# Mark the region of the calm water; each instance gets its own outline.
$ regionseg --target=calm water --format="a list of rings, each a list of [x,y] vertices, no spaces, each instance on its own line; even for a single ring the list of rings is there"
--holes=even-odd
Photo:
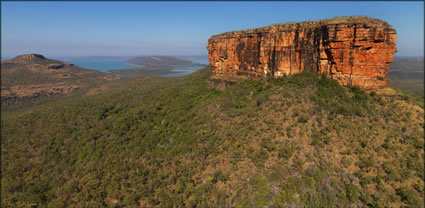
[[[143,67],[138,65],[128,64],[124,62],[132,57],[84,57],[72,58],[66,57],[60,58],[60,57],[56,59],[72,63],[83,68],[91,69],[104,72],[110,70],[117,70],[130,68],[134,68]],[[163,77],[179,77],[188,75],[195,71],[202,69],[204,67],[181,67],[173,69],[173,71],[177,71],[182,73],[160,75]],[[209,64],[208,57],[184,57],[184,58],[197,63],[205,64]]]
[[[139,66],[125,63],[127,59],[117,58],[103,58],[105,57],[97,58],[84,58],[86,57],[78,58],[69,58],[63,57],[65,58],[58,58],[58,60],[68,62],[83,68],[96,70],[98,71],[105,72],[109,70],[115,70],[131,68],[138,68],[143,66]]]

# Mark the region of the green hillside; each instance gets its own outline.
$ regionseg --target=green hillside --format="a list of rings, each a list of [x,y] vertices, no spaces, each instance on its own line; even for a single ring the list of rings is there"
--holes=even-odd
[[[343,88],[336,81],[306,72],[283,78],[266,80],[248,79],[219,91],[210,80],[211,71],[209,67],[183,78],[140,78],[124,80],[94,94],[67,98],[1,116],[2,177],[1,181],[2,207],[304,207],[424,207],[424,119],[423,100],[388,89],[366,92],[358,88]]]

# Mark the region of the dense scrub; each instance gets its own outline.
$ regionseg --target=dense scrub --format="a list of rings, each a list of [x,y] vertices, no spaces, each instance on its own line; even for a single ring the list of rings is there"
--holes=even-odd
[[[284,78],[265,80],[250,79],[221,91],[207,86],[211,71],[207,68],[187,77],[181,78],[148,78],[129,80],[95,95],[68,98],[3,116],[1,121],[2,133],[2,207],[24,207],[31,205],[38,207],[286,207],[302,205],[309,207],[365,207],[402,206],[423,207],[424,181],[424,111],[414,103],[409,96],[398,93],[366,92],[358,88],[343,88],[336,81],[307,72]]]

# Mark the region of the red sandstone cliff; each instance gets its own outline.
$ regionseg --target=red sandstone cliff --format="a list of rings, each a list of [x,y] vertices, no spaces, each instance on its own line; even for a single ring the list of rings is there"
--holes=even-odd
[[[296,23],[281,24],[243,31],[230,32],[212,36],[208,41],[209,59],[215,78],[232,75],[261,76],[272,76],[276,77],[298,73],[305,70],[311,70],[320,73],[324,73],[340,82],[343,86],[357,86],[365,88],[380,88],[388,85],[387,76],[389,65],[393,59],[393,55],[396,51],[396,31],[392,26],[383,21],[366,17],[344,17],[319,21]]]

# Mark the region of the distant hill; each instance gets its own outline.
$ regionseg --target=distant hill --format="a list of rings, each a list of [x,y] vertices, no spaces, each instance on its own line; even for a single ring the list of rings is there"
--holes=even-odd
[[[394,61],[390,64],[390,73],[397,71],[404,72],[417,72],[424,73],[424,58],[422,57],[394,57]]]
[[[119,79],[119,78],[111,74],[81,68],[72,64],[46,58],[42,55],[38,54],[28,54],[15,57],[15,58],[1,62],[1,97],[2,101],[18,98],[30,98],[60,94],[65,94],[78,89],[85,89],[100,83],[107,81]]]
[[[394,61],[390,65],[390,69],[388,74],[388,78],[390,82],[390,86],[394,88],[400,88],[398,89],[408,90],[424,95],[424,57],[394,57]]]
[[[127,60],[127,63],[136,65],[143,66],[146,68],[169,68],[186,67],[201,66],[205,66],[202,64],[193,62],[189,60],[183,58],[179,58],[168,56],[140,56]]]
[[[113,70],[109,70],[110,73],[117,75],[129,77],[146,76],[158,76],[163,75],[176,74],[181,72],[174,71],[171,69],[166,68],[166,69],[145,68],[129,68],[127,69]]]

